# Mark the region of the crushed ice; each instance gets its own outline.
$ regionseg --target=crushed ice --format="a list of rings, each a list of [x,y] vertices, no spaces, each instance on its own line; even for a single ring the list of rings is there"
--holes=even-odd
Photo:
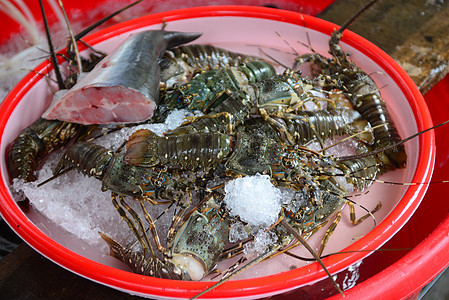
[[[271,231],[267,232],[263,230],[259,230],[254,236],[254,240],[245,244],[244,249],[244,253],[247,257],[258,256],[262,254],[267,251],[269,246],[277,242],[277,237],[275,233]]]
[[[146,129],[150,130],[159,136],[163,136],[163,133],[174,129],[180,126],[184,121],[185,123],[187,117],[191,117],[200,115],[200,112],[194,112],[184,109],[173,109],[167,117],[164,123],[154,123],[138,125],[133,127],[125,127],[120,130],[106,135],[96,140],[95,142],[104,147],[109,149],[113,149],[121,145],[123,141],[128,139],[131,134],[136,131],[142,129]]]
[[[100,231],[110,234],[117,234],[120,239],[127,230],[116,211],[111,202],[110,192],[101,192],[101,181],[83,175],[77,172],[69,172],[68,174],[59,177],[40,187],[37,187],[38,182],[25,182],[22,180],[14,179],[14,188],[23,192],[35,209],[36,209],[53,222],[79,238],[91,244],[102,242],[97,232]],[[38,177],[43,180],[52,176],[52,163],[47,163],[38,171]]]
[[[233,243],[237,242],[242,241],[248,238],[248,234],[246,229],[243,223],[239,221],[238,221],[230,225],[229,240],[232,244]]]
[[[39,182],[27,182],[17,179],[13,180],[13,190],[22,191],[25,197],[29,199],[34,208],[56,224],[90,244],[104,243],[98,234],[98,230],[118,240],[131,241],[128,227],[122,220],[112,204],[110,191],[101,192],[101,181],[84,175],[75,171],[70,172],[51,181],[41,187],[37,187],[38,183],[51,177],[62,151],[50,155],[38,173]],[[126,127],[119,131],[104,136],[96,140],[104,147],[112,149],[123,142],[133,131],[144,128],[150,129],[156,133],[161,134],[166,131],[174,129],[184,122],[184,118],[194,114],[186,110],[174,110],[167,118],[164,123]],[[139,208],[136,201],[131,200],[126,202],[138,212]],[[163,208],[153,207],[154,210]]]
[[[267,228],[276,221],[281,210],[281,193],[270,181],[270,176],[257,174],[254,176],[249,176],[241,178],[237,178],[227,183],[225,187],[225,194],[224,201],[232,216],[239,216],[240,220],[251,226],[258,227],[263,227]]]

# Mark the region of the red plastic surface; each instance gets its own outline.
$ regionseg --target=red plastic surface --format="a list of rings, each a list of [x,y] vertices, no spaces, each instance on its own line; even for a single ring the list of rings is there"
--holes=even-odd
[[[198,6],[227,5],[236,5],[265,6],[300,12],[311,15],[315,15],[331,4],[335,0],[308,1],[310,0],[279,0],[273,1],[265,0],[199,0],[193,1],[166,0],[162,1],[144,1],[140,3],[133,8],[105,24],[105,26],[111,25],[119,21],[123,21],[129,18],[141,16],[152,13],[156,13],[168,10]],[[76,1],[63,1],[65,9],[70,20],[78,20],[85,25],[91,24],[91,20],[97,20],[122,7],[130,3],[135,2],[135,0],[119,1],[95,0],[78,0]],[[12,34],[20,32],[21,28],[17,22],[1,11],[0,12],[0,20],[2,20],[2,27],[0,30],[0,45],[8,41]],[[39,2],[35,1],[25,1],[35,19],[39,24],[42,20]],[[47,1],[42,1],[48,18],[50,23],[56,22],[53,12]]]

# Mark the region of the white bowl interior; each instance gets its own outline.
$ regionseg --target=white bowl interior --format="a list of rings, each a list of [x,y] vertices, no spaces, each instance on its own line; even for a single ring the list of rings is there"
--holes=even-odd
[[[195,43],[210,44],[238,52],[265,57],[263,51],[287,65],[292,65],[295,55],[287,42],[300,54],[311,52],[305,45],[310,39],[310,46],[319,53],[327,54],[329,36],[309,28],[281,22],[256,18],[234,17],[203,17],[169,22],[166,28],[168,30],[192,32],[202,32],[203,34]],[[417,131],[414,115],[402,91],[388,74],[378,65],[354,48],[342,43],[344,50],[351,52],[351,59],[371,75],[381,89],[382,96],[386,99],[388,108],[401,136],[406,137]],[[5,183],[9,182],[5,159],[5,149],[17,136],[21,130],[38,118],[51,100],[51,94],[46,80],[42,79],[25,95],[10,117],[1,140],[0,154],[2,179]],[[79,254],[97,262],[126,270],[119,262],[109,256],[106,245],[100,242],[92,245],[67,232],[35,209],[26,215],[39,229],[61,245]],[[376,182],[369,189],[369,193],[354,199],[366,208],[372,210],[380,200],[383,206],[375,215],[378,224],[388,215],[401,199],[407,188],[406,186],[388,185]],[[325,253],[337,252],[362,237],[373,228],[373,220],[368,220],[357,226],[352,226],[349,221],[349,211],[347,207],[343,211],[342,220],[326,246]],[[299,267],[307,264],[282,254],[278,258],[261,263],[240,275],[236,279],[248,278],[267,275],[289,270],[292,266]],[[417,166],[418,140],[415,139],[406,144],[408,159],[406,168],[385,174],[380,179],[397,182],[410,182]],[[108,52],[126,38],[129,33],[112,37],[95,45],[96,49]],[[94,201],[99,201],[98,207],[110,208],[116,214],[107,195],[103,195]],[[318,248],[325,229],[315,234],[309,241],[313,248]],[[299,255],[310,257],[306,250],[298,246],[294,252]],[[143,27],[137,31],[160,28],[160,24]],[[69,201],[76,201],[76,199],[60,199],[61,203]],[[356,208],[359,215],[365,214],[364,210]]]

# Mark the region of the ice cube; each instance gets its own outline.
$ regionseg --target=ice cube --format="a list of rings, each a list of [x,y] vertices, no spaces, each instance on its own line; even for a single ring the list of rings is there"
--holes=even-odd
[[[277,220],[281,209],[281,193],[270,181],[270,177],[266,175],[255,174],[257,175],[240,178],[237,178],[227,183],[225,187],[225,193],[224,201],[230,211],[232,216],[239,216],[240,220],[251,226],[256,226],[268,227],[271,225]]]

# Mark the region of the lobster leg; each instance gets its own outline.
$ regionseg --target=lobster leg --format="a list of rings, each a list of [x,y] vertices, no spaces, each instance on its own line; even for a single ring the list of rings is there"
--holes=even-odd
[[[351,224],[356,225],[360,224],[362,222],[369,217],[373,217],[373,214],[379,210],[382,206],[381,202],[379,202],[373,210],[364,215],[358,219],[356,217],[355,208],[353,203],[348,202],[348,203],[350,210],[350,218]]]
[[[155,223],[152,218],[150,214],[148,213],[146,209],[143,201],[139,201],[143,212],[144,212],[145,218],[147,221],[149,225],[149,230],[151,231],[153,238],[153,240],[156,246],[161,253],[164,253],[166,250],[162,245],[160,241],[160,239],[156,229]]]
[[[149,242],[148,235],[147,237],[146,231],[143,226],[143,224],[136,212],[125,202],[123,196],[118,195],[115,193],[111,192],[111,199],[114,206],[120,215],[122,219],[126,222],[128,226],[134,234],[142,246],[144,252],[144,256],[145,256],[149,248],[154,257],[154,253]],[[119,204],[117,201],[117,195],[121,205],[130,213],[134,220],[138,223],[140,231],[142,232],[142,236],[139,232],[134,223],[123,208]]]
[[[320,248],[317,254],[321,257],[325,247],[331,235],[332,235],[341,219],[341,211],[339,211],[336,216],[334,220],[326,231],[321,242]]]
[[[381,207],[381,203],[379,202],[375,208],[371,211],[367,211],[369,212],[358,219],[357,219],[355,211],[355,207],[354,203],[347,201],[347,203],[350,209],[350,220],[352,225],[357,225],[364,221],[366,219],[370,217],[372,217],[375,221],[373,214],[378,211]],[[324,236],[323,237],[318,254],[321,257],[323,253],[325,247],[331,235],[332,235],[341,219],[341,212],[342,211],[338,212],[334,220],[330,226],[328,228]]]
[[[286,140],[283,142],[286,142],[291,145],[295,145],[295,141],[294,137],[290,134],[285,125],[282,124],[269,115],[265,109],[259,108],[259,112],[263,119],[269,123],[272,126],[278,130],[280,134]]]

